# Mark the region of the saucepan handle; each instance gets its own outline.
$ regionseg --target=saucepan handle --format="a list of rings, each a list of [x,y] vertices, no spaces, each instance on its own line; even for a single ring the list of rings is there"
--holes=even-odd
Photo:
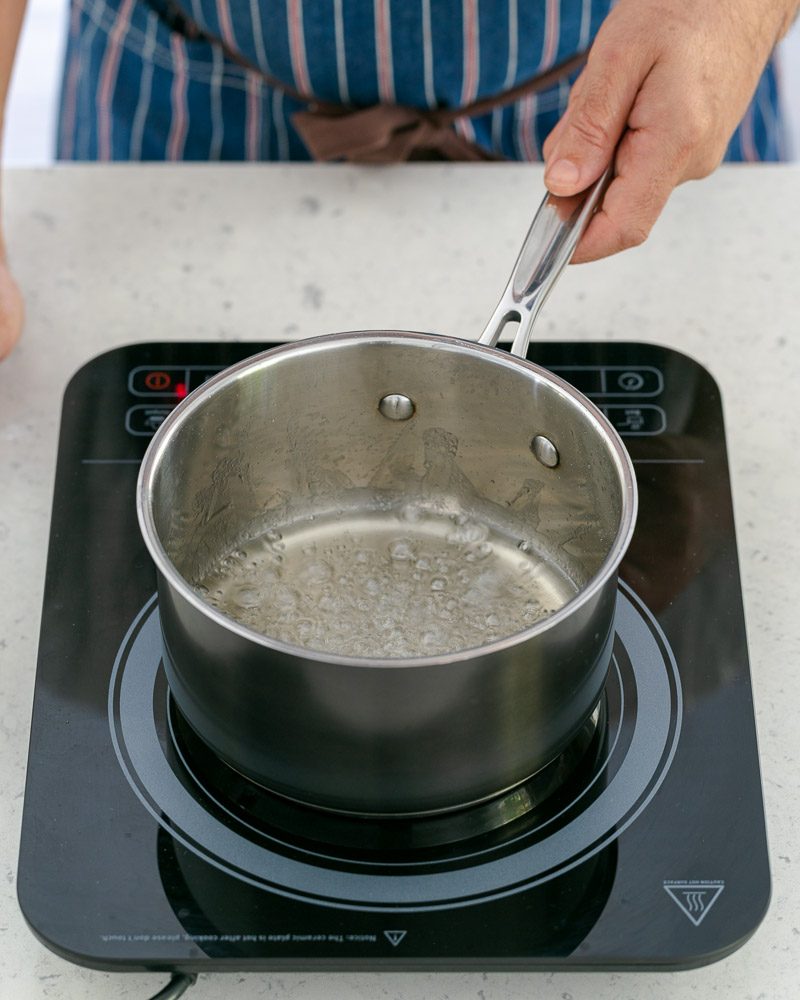
[[[546,298],[572,256],[579,240],[586,228],[613,176],[613,166],[609,166],[597,181],[583,192],[571,197],[560,197],[548,193],[538,209],[502,296],[478,342],[487,346],[495,346],[506,324],[513,321],[519,324],[511,350],[512,355],[525,359],[533,325]]]

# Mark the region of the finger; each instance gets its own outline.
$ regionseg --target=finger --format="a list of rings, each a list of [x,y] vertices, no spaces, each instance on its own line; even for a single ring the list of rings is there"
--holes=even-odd
[[[583,190],[596,180],[611,161],[638,92],[652,65],[653,60],[648,47],[621,43],[616,40],[616,31],[612,26],[605,34],[601,31],[592,48],[577,91],[573,91],[567,110],[548,141],[548,151],[546,157],[545,184],[553,194],[569,196]]]
[[[0,361],[9,354],[19,338],[22,331],[24,314],[24,307],[22,297],[18,287],[5,266],[0,261]]]
[[[551,151],[554,149],[560,135],[562,135],[567,121],[566,108],[565,112],[552,129],[546,138],[542,147],[542,151],[545,162],[549,161]],[[570,90],[569,99],[572,102],[576,101],[581,91],[584,78],[585,70],[583,70],[575,80]]]
[[[582,263],[602,258],[639,245],[645,241],[675,186],[680,182],[683,163],[668,132],[643,129],[629,130],[620,144],[616,158],[616,175],[605,194],[600,208],[593,218],[582,238],[572,259],[572,263]]]

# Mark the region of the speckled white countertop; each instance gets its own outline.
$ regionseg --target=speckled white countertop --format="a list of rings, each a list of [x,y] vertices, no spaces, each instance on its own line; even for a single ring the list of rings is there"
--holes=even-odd
[[[398,328],[477,336],[497,299],[542,190],[540,168],[528,166],[423,166],[386,168],[203,166],[77,166],[45,171],[8,171],[4,179],[6,233],[13,264],[28,301],[27,333],[0,373],[0,998],[145,998],[165,981],[164,975],[108,974],[80,969],[52,955],[29,933],[16,903],[16,863],[61,394],[73,370],[108,347],[146,339],[286,339],[347,329]],[[800,363],[800,166],[727,168],[676,193],[647,245],[611,260],[568,270],[540,320],[539,338],[643,340],[667,344],[692,355],[714,373],[724,397],[774,882],[771,909],[754,938],[730,958],[697,971],[667,974],[233,974],[202,977],[187,996],[327,1000],[331,997],[472,1000],[593,1000],[798,997],[800,978],[800,866],[798,862],[800,706],[800,436],[797,419]]]

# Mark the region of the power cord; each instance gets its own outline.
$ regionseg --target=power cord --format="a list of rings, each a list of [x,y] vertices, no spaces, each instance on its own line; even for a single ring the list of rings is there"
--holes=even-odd
[[[168,984],[150,999],[153,1000],[176,1000],[180,997],[196,982],[197,974],[188,974],[174,973]]]

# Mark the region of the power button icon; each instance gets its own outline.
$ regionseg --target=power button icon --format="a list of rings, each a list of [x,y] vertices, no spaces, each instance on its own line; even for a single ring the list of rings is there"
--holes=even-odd
[[[171,377],[167,372],[158,370],[148,372],[144,378],[144,384],[147,389],[153,392],[163,392],[169,389],[172,381]]]

